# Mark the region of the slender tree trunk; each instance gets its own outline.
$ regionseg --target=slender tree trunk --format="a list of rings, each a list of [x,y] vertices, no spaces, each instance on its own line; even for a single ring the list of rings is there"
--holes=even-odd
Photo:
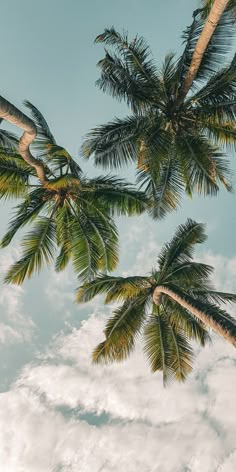
[[[180,305],[189,311],[207,326],[212,329],[218,334],[226,339],[230,343],[236,348],[236,338],[226,329],[214,320],[208,317],[205,313],[198,309],[194,307],[170,289],[164,286],[159,286],[155,288],[153,296],[153,300],[156,305],[160,305],[160,300],[161,294],[166,294]],[[232,327],[236,328],[234,326],[232,322]]]
[[[0,96],[0,117],[24,130],[24,132],[19,142],[18,150],[20,154],[25,161],[36,170],[37,175],[42,184],[44,185],[48,182],[45,174],[45,168],[42,162],[34,157],[31,153],[29,147],[36,137],[37,133],[36,127],[33,121],[24,114],[13,105],[4,98]]]
[[[183,84],[180,91],[179,97],[177,101],[177,107],[179,107],[183,102],[190,89],[195,78],[202,60],[204,53],[221,17],[229,2],[229,0],[215,0],[213,4],[209,14],[202,32],[199,38],[195,47],[190,65]]]

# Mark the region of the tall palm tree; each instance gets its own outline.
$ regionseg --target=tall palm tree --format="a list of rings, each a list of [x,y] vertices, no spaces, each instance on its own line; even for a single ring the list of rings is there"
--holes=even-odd
[[[85,302],[90,300],[98,294],[106,293],[105,303],[117,302],[122,304],[115,309],[105,328],[105,341],[99,344],[93,353],[93,362],[104,362],[121,361],[127,358],[133,350],[138,337],[142,336],[144,344],[144,350],[148,358],[153,372],[159,370],[163,372],[164,383],[172,379],[183,381],[192,368],[193,352],[189,342],[194,341],[204,346],[209,339],[208,328],[211,328],[236,348],[236,321],[221,307],[221,303],[236,302],[236,294],[216,291],[208,278],[213,270],[211,266],[193,261],[193,250],[195,245],[204,242],[206,238],[203,225],[189,219],[186,223],[178,227],[174,236],[169,243],[165,244],[158,257],[158,269],[152,269],[151,274],[144,276],[116,277],[101,275],[90,283],[86,283],[78,289],[77,302]]]
[[[193,192],[206,195],[214,195],[218,192],[220,183],[229,191],[231,190],[229,166],[222,151],[227,147],[233,148],[236,143],[235,114],[236,106],[236,56],[223,70],[219,68],[229,49],[230,43],[234,35],[234,28],[229,13],[224,13],[208,45],[190,90],[192,92],[178,105],[180,95],[198,38],[204,27],[201,11],[197,10],[194,14],[193,24],[184,32],[185,50],[177,61],[172,53],[167,55],[161,68],[157,68],[151,56],[150,49],[142,37],[137,36],[130,42],[126,33],[121,34],[113,28],[107,29],[95,41],[104,43],[114,49],[107,50],[104,58],[98,64],[102,74],[97,82],[99,88],[120,100],[125,100],[131,109],[131,114],[123,119],[115,119],[109,123],[99,126],[87,134],[82,150],[84,157],[94,156],[95,165],[101,165],[105,168],[118,168],[131,162],[136,162],[138,168],[137,179],[144,190],[156,198],[156,216],[161,217],[178,206],[184,192],[191,196]]]
[[[50,264],[56,255],[56,249],[59,248],[59,253],[56,258],[56,270],[63,270],[70,260],[77,275],[83,280],[90,279],[99,271],[111,271],[116,267],[118,260],[118,234],[113,215],[135,215],[149,209],[150,204],[146,196],[121,179],[110,175],[91,178],[86,177],[79,166],[65,149],[57,144],[42,114],[30,103],[26,101],[26,105],[31,111],[33,120],[18,112],[15,123],[25,130],[19,145],[20,155],[12,150],[0,149],[0,197],[7,198],[20,198],[21,202],[17,205],[15,213],[7,232],[2,239],[1,246],[5,247],[9,244],[16,233],[28,223],[31,227],[30,231],[25,235],[22,242],[23,251],[22,256],[8,271],[5,281],[20,284],[35,271],[39,271],[44,263]],[[31,142],[37,158],[33,156],[29,148]],[[15,112],[12,104],[9,108],[13,117]],[[24,121],[19,123],[18,119]]]

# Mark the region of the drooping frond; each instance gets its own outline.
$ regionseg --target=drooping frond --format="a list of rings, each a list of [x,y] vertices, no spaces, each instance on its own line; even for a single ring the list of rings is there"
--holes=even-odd
[[[165,281],[171,280],[174,283],[179,286],[183,286],[193,288],[200,285],[202,286],[212,273],[214,269],[213,267],[206,264],[189,261],[183,262],[176,262],[176,264],[173,263],[171,264],[169,273],[167,273],[165,277]]]
[[[170,324],[167,317],[162,313],[156,313],[151,316],[146,325],[144,331],[144,351],[149,361],[152,371],[155,372],[159,370],[163,372],[163,382],[166,386],[171,380],[184,381],[192,369],[193,354],[186,337],[183,331]]]
[[[150,283],[148,277],[141,277],[137,276],[129,277],[116,277],[104,275],[99,275],[95,280],[86,283],[79,288],[77,294],[77,302],[85,302],[89,301],[97,295],[100,294],[106,293],[105,303],[109,303],[113,301],[123,301],[128,299],[132,299],[137,296],[146,289],[146,290],[150,289]],[[148,298],[148,291],[147,296]]]
[[[228,161],[223,158],[223,154],[203,136],[199,135],[193,135],[191,136],[181,136],[176,140],[177,150],[184,174],[187,176],[188,185],[191,191],[196,191],[200,194],[207,195],[214,195],[218,193],[220,183],[223,184],[228,191],[232,191],[231,181],[232,173],[229,167]]]
[[[54,257],[56,238],[55,224],[52,218],[40,217],[39,216],[32,229],[23,239],[22,243],[23,253],[21,258],[11,266],[5,278],[5,283],[12,283],[20,285],[22,284],[26,277],[30,278],[34,271],[38,271],[39,272],[45,262],[49,265]]]
[[[35,175],[34,171],[26,165],[24,161],[16,155],[12,154],[4,154],[4,151],[0,150],[0,198],[17,198],[26,196],[26,187],[30,176]]]
[[[71,210],[68,204],[67,204],[57,210],[56,217],[56,224],[57,244],[60,248],[60,252],[56,260],[55,267],[56,271],[64,270],[68,263],[71,258],[72,252],[72,228],[74,220]]]
[[[151,56],[151,52],[149,47],[145,41],[144,38],[136,36],[129,42],[127,31],[121,34],[113,28],[105,29],[104,33],[97,36],[95,42],[100,43],[104,43],[115,48],[115,50],[124,60],[130,73],[145,86],[149,86],[151,89],[154,84],[156,89],[158,82],[157,69]]]
[[[85,138],[82,148],[82,153],[84,157],[90,157],[93,153],[95,165],[101,165],[105,168],[118,168],[131,162],[136,161],[140,144],[140,137],[145,129],[146,121],[143,117],[134,115],[121,120],[117,118],[108,124],[102,125],[90,131]]]
[[[153,217],[160,219],[166,216],[167,213],[175,210],[179,206],[182,194],[184,189],[178,164],[177,166],[171,153],[169,157],[164,162],[160,168],[154,168],[155,164],[151,162],[146,163],[146,169],[138,171],[137,180],[141,189],[144,189],[148,196],[152,199],[153,203],[151,213]],[[150,172],[147,171],[150,164]],[[159,174],[157,178],[157,173]]]
[[[98,345],[93,352],[93,361],[97,363],[107,363],[117,361],[122,361],[128,358],[130,354],[134,349],[136,340],[139,335],[145,320],[145,309],[146,299],[143,297],[137,297],[135,301],[125,301],[122,306],[114,311],[112,316],[108,321],[106,325],[105,331],[106,340]]]
[[[189,340],[192,340],[198,343],[204,347],[207,343],[211,342],[210,336],[206,328],[203,323],[202,323],[187,310],[180,305],[175,303],[174,301],[166,297],[164,303],[164,310],[167,315],[169,322],[171,326],[178,330],[180,329],[185,335]]]
[[[110,271],[115,269],[118,261],[118,239],[117,230],[114,221],[110,220],[100,209],[93,206],[93,213],[91,210],[91,206],[90,202],[84,202],[83,207],[77,208],[71,206],[74,217],[74,222],[72,226],[72,261],[74,269],[82,281],[93,279],[97,272],[106,270]]]
[[[197,244],[203,243],[206,239],[206,237],[204,229],[204,225],[196,222],[188,218],[186,223],[179,226],[176,231],[174,236],[170,242],[165,244],[164,245],[159,255],[158,260],[159,265],[162,273],[166,273],[173,264],[178,263],[183,263],[192,259],[194,246]]]
[[[0,129],[0,148],[1,148],[3,152],[11,152],[16,151],[18,144],[18,139],[16,135],[6,130],[2,129]],[[3,119],[0,119],[0,124],[2,123]]]
[[[1,247],[6,247],[11,241],[14,236],[18,230],[26,224],[32,221],[37,217],[39,213],[45,205],[44,196],[45,196],[45,192],[43,188],[39,188],[31,192],[24,201],[17,206],[14,216],[10,222],[7,233],[3,237],[1,243]]]
[[[104,208],[112,215],[125,215],[129,216],[141,214],[151,206],[151,202],[147,195],[143,192],[136,190],[135,187],[118,177],[107,175],[109,176],[101,176],[91,179],[86,183],[84,183],[82,191],[84,196],[88,195],[93,196],[94,199],[99,201]]]
[[[202,88],[192,97],[189,101],[197,106],[207,106],[217,104],[221,102],[225,102],[230,99],[235,97],[236,85],[236,54],[235,54],[230,64],[214,74]]]

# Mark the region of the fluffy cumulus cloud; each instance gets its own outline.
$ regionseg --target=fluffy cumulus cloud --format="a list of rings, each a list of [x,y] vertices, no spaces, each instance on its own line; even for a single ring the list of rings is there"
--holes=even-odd
[[[1,312],[0,321],[0,346],[8,344],[25,342],[30,340],[32,336],[34,328],[34,323],[25,312],[23,305],[23,300],[24,290],[20,287],[1,284],[0,301],[0,314]],[[6,253],[0,256],[0,260],[1,274],[3,275],[15,258],[16,255],[14,250],[10,251],[6,251]]]
[[[104,320],[104,316],[92,315],[82,325],[80,329],[73,329],[68,333],[62,333],[55,338],[50,348],[33,364],[26,366],[21,375],[9,391],[0,395],[0,461],[5,472],[49,472],[90,471],[163,472],[203,471],[210,472],[233,472],[236,466],[235,433],[235,395],[236,381],[235,376],[236,356],[234,350],[224,342],[218,339],[198,355],[194,372],[185,385],[173,385],[167,389],[163,388],[160,376],[150,374],[140,346],[126,363],[104,367],[91,365],[90,353],[95,344],[101,339]],[[91,414],[93,419],[100,415],[100,421],[91,421]]]
[[[232,472],[236,470],[235,419],[236,415],[235,395],[236,383],[236,354],[234,349],[224,341],[214,335],[212,345],[197,353],[194,371],[184,385],[173,384],[168,389],[163,388],[161,374],[151,374],[140,344],[127,362],[108,366],[96,366],[91,364],[91,353],[96,344],[102,340],[105,318],[99,298],[95,310],[95,303],[89,305],[90,315],[77,330],[67,322],[63,331],[54,337],[49,347],[32,363],[25,366],[18,378],[7,391],[0,395],[0,469],[4,472],[100,472],[120,471],[135,472]],[[216,267],[215,282],[219,289],[233,290],[236,260],[230,260],[208,253],[199,258]],[[134,260],[135,269],[141,269],[145,259],[150,261],[157,250],[154,241],[150,235],[147,252]],[[55,293],[68,283],[62,278],[53,281]],[[60,306],[67,306],[63,296],[59,301]]]

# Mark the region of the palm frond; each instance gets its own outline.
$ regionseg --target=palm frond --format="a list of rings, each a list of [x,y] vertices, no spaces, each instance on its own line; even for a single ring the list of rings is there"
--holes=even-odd
[[[169,212],[176,210],[180,203],[184,188],[179,167],[176,163],[171,153],[168,159],[165,160],[160,167],[155,169],[154,163],[149,161],[146,165],[145,170],[138,171],[137,177],[137,181],[140,185],[140,189],[144,188],[145,191],[152,201],[152,206],[151,215],[155,218],[161,219]]]
[[[18,139],[16,135],[6,130],[2,129],[0,129],[0,148],[1,148],[3,152],[12,152],[17,150],[18,144]],[[3,121],[1,118],[0,123]]]
[[[187,310],[180,305],[175,303],[174,301],[169,298],[165,297],[164,300],[164,309],[168,316],[169,322],[172,327],[177,330],[181,330],[189,340],[192,340],[198,343],[204,347],[207,343],[211,342],[210,336],[207,330],[201,321],[200,321],[193,315]]]
[[[176,231],[174,236],[170,242],[165,244],[164,245],[158,257],[158,261],[162,274],[165,274],[168,269],[176,263],[183,263],[187,262],[192,259],[193,255],[193,250],[195,245],[203,243],[206,239],[206,237],[204,229],[204,225],[196,222],[188,218],[186,223],[179,226]]]
[[[27,166],[24,161],[13,154],[5,154],[0,151],[0,198],[18,198],[26,195],[27,190],[26,186],[29,181],[30,176],[34,175],[34,171]]]
[[[56,144],[56,142],[45,119],[39,110],[32,104],[27,100],[26,99],[23,103],[31,112],[31,114],[33,118],[37,128],[37,137],[33,144],[34,149],[39,149],[39,152],[42,148],[42,146],[44,146],[48,144]]]
[[[236,54],[235,54],[229,66],[225,67],[213,75],[203,87],[196,93],[190,98],[190,102],[196,106],[209,106],[230,100],[235,97],[236,85]]]
[[[149,85],[149,88],[153,86],[157,87],[158,81],[157,70],[151,55],[150,49],[143,37],[135,36],[130,43],[128,37],[127,31],[121,34],[113,28],[105,29],[104,33],[98,35],[94,42],[99,43],[104,43],[115,48],[115,50],[124,60],[127,65],[128,69],[142,84]]]
[[[23,202],[17,205],[15,214],[11,221],[10,221],[7,233],[3,237],[1,243],[1,247],[5,247],[9,244],[16,233],[19,229],[28,223],[33,221],[37,217],[39,213],[45,205],[44,196],[45,196],[45,192],[43,188],[39,188],[31,192]]]
[[[192,191],[196,191],[200,194],[207,195],[216,195],[219,189],[219,183],[223,184],[228,191],[232,191],[231,180],[232,172],[231,172],[228,161],[223,158],[223,154],[217,149],[203,136],[192,135],[187,137],[180,137],[176,140],[179,154],[184,172],[188,177],[188,184],[191,190]]]
[[[140,297],[135,300],[135,302],[129,301],[124,302],[122,306],[114,311],[112,316],[108,321],[105,328],[105,332],[106,340],[98,345],[93,352],[93,362],[100,363],[100,362],[107,363],[117,361],[122,361],[128,358],[135,346],[135,343],[140,333],[145,320],[145,310],[146,298]]]
[[[137,276],[129,277],[117,277],[104,275],[100,275],[90,282],[86,283],[79,288],[77,294],[77,302],[85,302],[89,301],[97,295],[100,294],[106,293],[105,303],[109,303],[113,301],[123,301],[129,299],[133,299],[146,289],[150,289],[149,277],[141,277]]]
[[[134,115],[123,119],[114,118],[113,122],[97,127],[89,132],[86,137],[82,147],[82,153],[84,157],[90,157],[93,153],[95,165],[101,165],[105,168],[118,168],[131,162],[136,161],[140,144],[140,138],[145,129],[146,121],[143,117]]]
[[[65,205],[58,209],[56,215],[56,224],[57,244],[60,248],[60,252],[56,260],[55,267],[56,271],[64,270],[68,263],[71,258],[72,252],[72,227],[74,219],[69,206]]]
[[[213,267],[206,264],[191,261],[187,261],[182,263],[178,262],[175,264],[171,264],[170,271],[165,277],[165,281],[170,280],[177,285],[181,286],[190,287],[194,287],[200,283],[202,287],[204,281],[208,280],[209,275],[211,275],[213,271]]]
[[[5,283],[12,283],[21,285],[27,276],[29,279],[35,271],[39,272],[41,269],[44,263],[50,264],[54,256],[56,237],[55,223],[52,218],[42,217],[38,217],[38,218],[32,229],[23,239],[22,243],[23,253],[21,258],[11,266],[5,278]]]
[[[100,176],[94,179],[90,179],[86,185],[83,185],[82,191],[84,196],[87,193],[96,200],[112,215],[125,215],[129,216],[141,214],[151,206],[151,202],[147,195],[143,192],[136,190],[135,187],[128,183],[123,179],[113,176],[107,175],[109,176]]]

